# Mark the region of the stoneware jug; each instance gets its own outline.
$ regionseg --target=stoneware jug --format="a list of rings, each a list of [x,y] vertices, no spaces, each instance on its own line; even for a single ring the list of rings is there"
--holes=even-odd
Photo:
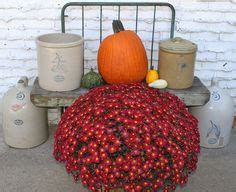
[[[30,100],[30,94],[31,88],[28,84],[28,77],[21,77],[16,86],[11,88],[4,94],[3,101],[3,130],[5,143],[10,146],[17,148],[29,148],[34,147],[42,143],[48,139],[47,113],[46,109],[34,106]]]
[[[219,87],[218,81],[214,78],[209,89],[210,93],[210,101],[202,107],[191,107],[190,112],[199,120],[200,142],[200,146],[208,148],[220,148],[225,146],[229,143],[231,131],[233,123],[234,115],[234,104],[232,99],[230,95],[224,90]]]

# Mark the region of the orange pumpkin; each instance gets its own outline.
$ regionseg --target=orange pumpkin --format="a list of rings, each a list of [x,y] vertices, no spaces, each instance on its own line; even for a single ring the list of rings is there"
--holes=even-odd
[[[110,84],[114,84],[129,83],[138,82],[142,81],[145,77],[147,73],[148,67],[148,62],[146,52],[141,40],[138,35],[134,32],[129,30],[125,30],[120,20],[114,20],[113,23],[113,29],[115,33],[105,38],[99,47],[97,61],[98,59],[98,68],[100,73],[105,81]]]

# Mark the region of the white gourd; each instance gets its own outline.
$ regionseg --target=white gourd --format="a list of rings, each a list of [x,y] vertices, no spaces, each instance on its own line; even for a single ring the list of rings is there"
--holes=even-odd
[[[166,88],[168,84],[166,80],[160,79],[154,81],[151,83],[147,85],[150,87],[155,88],[162,89]]]

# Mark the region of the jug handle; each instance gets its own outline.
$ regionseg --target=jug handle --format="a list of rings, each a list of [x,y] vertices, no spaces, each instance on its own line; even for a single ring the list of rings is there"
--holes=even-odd
[[[28,77],[24,76],[20,77],[20,79],[18,80],[18,84],[22,84],[22,82],[25,87],[28,86]]]

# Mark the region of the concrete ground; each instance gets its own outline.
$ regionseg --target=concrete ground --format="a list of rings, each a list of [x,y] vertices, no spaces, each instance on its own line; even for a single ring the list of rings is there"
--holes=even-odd
[[[52,156],[53,144],[53,134],[55,127],[50,129],[50,137],[48,141],[38,147],[31,149],[18,149],[10,148],[4,144],[2,137],[2,129],[0,126],[0,192],[83,192],[88,190],[79,183],[75,184],[72,178],[67,174],[63,165],[56,162]],[[177,192],[236,192],[236,129],[233,129],[230,143],[226,148],[214,150],[202,149],[199,159],[198,168],[196,172],[190,176],[188,184],[185,187],[176,189]]]

